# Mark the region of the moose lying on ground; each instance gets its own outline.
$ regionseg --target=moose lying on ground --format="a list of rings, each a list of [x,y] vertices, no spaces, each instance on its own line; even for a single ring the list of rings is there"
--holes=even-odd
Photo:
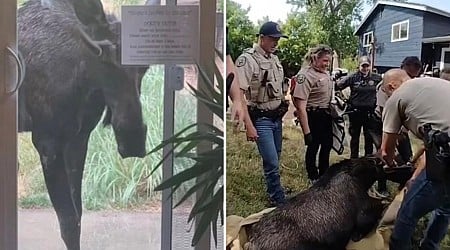
[[[146,126],[143,122],[139,93],[140,82],[147,68],[125,68],[120,65],[120,22],[109,23],[107,20],[100,0],[29,0],[18,10],[18,24],[19,48],[24,58],[27,70],[23,84],[19,91],[19,131],[32,131],[32,141],[40,156],[47,188],[58,218],[62,237],[68,250],[79,250],[82,211],[81,186],[89,136],[99,121],[106,107],[111,113],[110,119],[115,135],[119,153],[123,157],[143,157],[145,153]]]
[[[369,196],[367,192],[377,179],[383,172],[382,167],[378,165],[375,159],[363,158],[357,159],[344,160],[330,167],[324,175],[309,189],[288,200],[287,204],[283,205],[264,215],[261,220],[250,228],[248,249],[255,250],[344,250],[350,239],[357,241],[363,238],[376,227],[386,205],[379,200]]]

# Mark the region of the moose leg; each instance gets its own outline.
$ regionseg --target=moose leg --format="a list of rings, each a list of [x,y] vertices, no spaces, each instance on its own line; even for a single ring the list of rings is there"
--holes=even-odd
[[[33,131],[33,143],[39,153],[43,169],[45,180],[49,195],[59,221],[62,239],[63,239],[68,250],[80,250],[80,229],[81,215],[78,214],[71,193],[71,188],[65,166],[64,165],[64,159],[62,149],[62,143],[58,142],[50,136],[43,135]]]
[[[82,213],[82,203],[81,196],[82,180],[84,168],[85,161],[86,157],[89,134],[79,134],[72,139],[65,145],[64,150],[64,160],[65,166],[67,173],[68,178],[71,188],[71,196],[73,200],[77,214],[81,219]]]

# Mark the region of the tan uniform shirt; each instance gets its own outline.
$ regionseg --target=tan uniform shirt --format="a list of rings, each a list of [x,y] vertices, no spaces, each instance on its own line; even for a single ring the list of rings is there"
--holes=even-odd
[[[408,129],[416,136],[420,138],[419,128],[428,123],[432,124],[433,129],[438,129],[446,132],[450,132],[450,85],[447,81],[437,78],[426,77],[422,78],[416,78],[403,83],[399,89],[397,89],[387,101],[383,113],[383,131],[387,133],[398,133],[403,124]]]
[[[331,78],[328,73],[315,70],[313,67],[309,66],[300,70],[296,77],[297,79],[297,84],[294,90],[293,96],[302,100],[307,100],[307,108],[328,108],[330,103],[333,88],[333,84]]]
[[[284,75],[282,66],[277,56],[272,54],[267,54],[259,45],[255,44],[253,48],[247,50],[238,57],[235,64],[236,66],[236,73],[239,80],[241,89],[245,91],[250,106],[255,106],[259,109],[264,110],[273,110],[279,107],[287,92],[288,86],[283,86]],[[264,79],[264,76],[267,71],[267,79]]]

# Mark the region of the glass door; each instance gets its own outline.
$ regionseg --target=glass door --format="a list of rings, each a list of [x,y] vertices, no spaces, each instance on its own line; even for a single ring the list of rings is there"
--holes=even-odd
[[[42,142],[46,148],[38,151],[33,144],[35,129],[24,126],[24,132],[19,133],[19,148],[18,237],[20,250],[63,250],[68,249],[111,250],[134,249],[161,249],[161,194],[153,189],[160,183],[162,171],[150,173],[163,154],[153,154],[143,157],[134,157],[149,151],[162,141],[162,119],[164,84],[164,68],[160,65],[142,67],[121,65],[118,51],[114,51],[120,44],[121,5],[144,4],[144,1],[128,0],[102,0],[103,10],[95,6],[82,6],[97,1],[80,1],[81,11],[75,13],[61,5],[72,1],[48,1],[25,0],[18,7],[19,44],[29,69],[23,87],[28,87],[32,84],[43,84],[38,78],[48,77],[50,87],[36,95],[36,99],[42,98],[67,105],[59,110],[58,105],[47,107],[53,114],[53,123],[43,126],[49,135],[48,140],[62,140],[51,135],[64,135],[71,138],[50,149],[46,141]],[[58,172],[60,176],[69,176],[73,182],[71,174],[83,172],[81,190],[81,210],[76,205],[76,197],[72,195],[77,186],[71,185],[71,190],[63,194],[75,197],[72,201],[60,203],[59,222],[55,207],[50,198],[44,175],[47,167],[57,172],[57,168],[64,168],[66,174]],[[83,155],[71,159],[67,146],[83,137],[87,122],[86,117],[94,117],[98,122],[88,138],[85,164],[74,165]],[[105,38],[103,33],[105,29],[110,33],[107,39],[116,46],[102,45],[102,53],[91,53],[95,46],[89,47],[90,43],[96,44]],[[145,151],[141,152],[136,141],[144,136],[134,136],[133,131],[141,131],[141,123],[146,125]],[[81,239],[63,239],[74,236],[69,228],[77,228],[72,216],[81,216]],[[102,98],[114,108],[110,114],[97,106],[96,101],[102,102]],[[53,191],[64,193],[64,185],[71,182],[61,181]],[[88,15],[98,14],[104,11],[107,20],[92,18]],[[69,229],[65,233],[60,226],[65,223]],[[36,20],[45,20],[53,25],[43,24]],[[84,23],[88,28],[77,26],[77,22]],[[69,44],[76,44],[77,48],[70,50]],[[70,57],[64,54],[65,49],[70,51]],[[56,158],[51,157],[51,150],[55,151]],[[28,102],[34,103],[34,99],[26,97]],[[53,126],[59,123],[66,123],[66,126]],[[30,41],[37,45],[28,48]],[[96,21],[106,25],[98,27]],[[33,119],[39,119],[39,115],[34,114]],[[105,127],[103,121],[112,123]],[[62,158],[57,165],[50,165]],[[77,126],[77,132],[69,132]],[[46,107],[41,107],[43,116]],[[142,112],[142,122],[138,116]],[[59,78],[53,76],[64,74]],[[132,131],[126,132],[129,127]],[[18,193],[12,190],[11,194]]]

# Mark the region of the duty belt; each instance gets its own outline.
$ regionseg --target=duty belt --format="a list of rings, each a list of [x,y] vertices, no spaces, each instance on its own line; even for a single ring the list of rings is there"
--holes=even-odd
[[[306,110],[308,112],[325,112],[330,110],[329,108],[319,107],[307,107]]]
[[[248,106],[248,110],[250,117],[253,122],[258,118],[264,117],[267,118],[274,120],[280,118],[282,118],[287,111],[288,111],[289,103],[288,101],[282,101],[282,102],[276,109],[272,110],[261,110],[254,106]]]

